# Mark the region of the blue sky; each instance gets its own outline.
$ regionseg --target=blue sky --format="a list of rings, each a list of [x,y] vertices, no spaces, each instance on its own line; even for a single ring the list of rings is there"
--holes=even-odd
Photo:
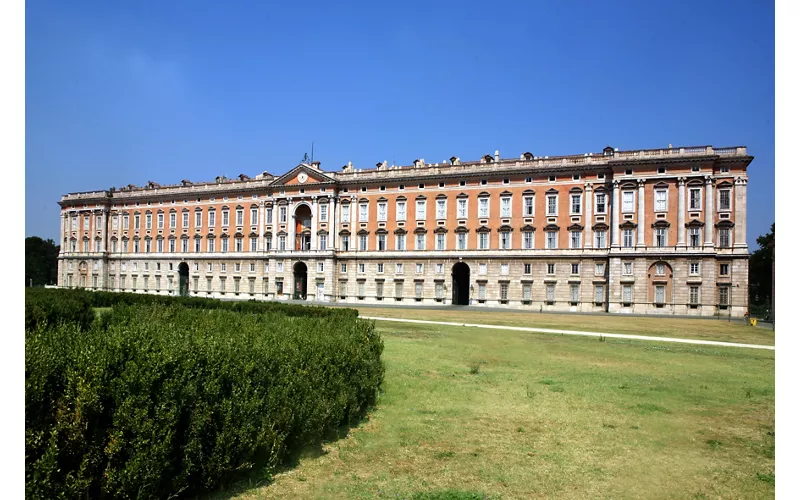
[[[627,150],[683,145],[746,146],[755,159],[749,168],[748,242],[753,249],[757,235],[767,232],[774,219],[774,5],[770,2],[751,1],[651,2],[449,2],[104,2],[27,0],[26,5],[26,234],[58,239],[58,199],[65,193],[148,182],[170,183],[268,171],[279,175],[297,164],[315,141],[315,156],[326,170],[336,170],[349,161],[363,169],[383,160],[407,165],[417,158],[436,163],[455,155],[468,160],[499,150],[505,158],[529,151],[539,155],[580,154],[612,145]]]

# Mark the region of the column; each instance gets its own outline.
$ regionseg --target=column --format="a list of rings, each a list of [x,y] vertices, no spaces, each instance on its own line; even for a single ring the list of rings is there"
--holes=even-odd
[[[103,253],[107,252],[107,238],[108,218],[108,214],[105,210],[100,214],[102,218],[101,229],[101,250]]]
[[[641,178],[638,183],[638,193],[637,236],[637,246],[641,247],[645,245],[644,230],[645,232],[645,181]]]
[[[686,234],[685,221],[686,206],[685,199],[685,182],[686,178],[681,176],[678,180],[678,208],[677,231],[677,245],[680,247],[685,247],[685,238]]]
[[[705,202],[705,236],[704,247],[713,247],[714,243],[713,233],[714,217],[713,210],[714,212],[714,200],[713,179],[710,175],[706,177]]]
[[[68,226],[68,221],[66,215],[62,213],[61,220],[61,230],[59,240],[57,243],[60,245],[60,254],[66,253],[67,246],[64,242],[64,238],[65,238]]]
[[[329,234],[329,249],[338,249],[338,216],[337,205],[338,197],[331,197],[329,204],[329,214],[330,220],[329,227],[331,228]]]
[[[265,249],[265,236],[264,236],[266,224],[265,213],[265,202],[261,201],[259,204],[259,223],[257,224],[258,238],[258,245],[257,250],[262,253]]]
[[[312,199],[311,220],[311,250],[317,250],[317,231],[318,209],[318,205],[317,198],[315,195]]]
[[[271,247],[273,251],[277,249],[277,238],[279,215],[279,207],[276,202],[273,198],[272,211],[272,222],[271,220],[272,228],[272,234],[270,238]]]
[[[593,248],[592,228],[593,204],[593,187],[591,183],[585,183],[585,201],[584,244],[584,248],[588,249]]]
[[[747,178],[737,177],[735,180],[734,189],[732,195],[734,206],[735,227],[734,228],[734,247],[747,248],[746,235],[746,224],[747,220],[746,205]]]
[[[294,215],[294,202],[290,197],[287,209],[287,214],[288,236],[288,242],[287,246],[291,252],[296,250],[296,229]]]
[[[620,232],[619,228],[620,210],[620,204],[619,200],[620,196],[619,191],[619,182],[615,180],[613,183],[613,200],[611,210],[612,219],[611,226],[611,234],[612,238],[611,247],[620,247]]]

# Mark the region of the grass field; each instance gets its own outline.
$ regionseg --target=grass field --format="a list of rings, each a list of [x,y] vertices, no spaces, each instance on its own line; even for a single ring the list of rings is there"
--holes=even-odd
[[[493,498],[774,498],[774,352],[750,349],[693,346],[609,339],[603,342],[591,338],[443,326],[377,322],[385,342],[386,379],[377,407],[367,420],[344,436],[301,458],[297,465],[277,474],[270,485],[243,483],[218,498],[411,498],[416,494],[450,489],[485,494]],[[396,314],[414,318],[525,325],[702,338],[748,342],[772,343],[771,332],[727,326],[727,322],[664,319],[476,313],[424,311],[363,309],[362,315],[385,316]]]

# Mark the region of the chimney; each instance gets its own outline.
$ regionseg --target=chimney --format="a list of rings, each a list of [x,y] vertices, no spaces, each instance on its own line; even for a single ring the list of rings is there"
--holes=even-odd
[[[499,150],[496,150],[494,154],[495,162],[499,161],[500,159],[500,155]]]
[[[315,170],[320,170],[321,161],[313,161],[311,164],[312,168],[317,169]]]

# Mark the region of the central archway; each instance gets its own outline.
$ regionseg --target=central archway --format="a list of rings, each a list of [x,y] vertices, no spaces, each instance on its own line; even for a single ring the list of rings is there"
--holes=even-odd
[[[178,265],[179,283],[179,296],[188,296],[189,292],[189,267],[187,263],[183,262]]]
[[[305,300],[307,293],[307,267],[305,263],[301,262],[298,262],[293,265],[294,283],[293,298],[298,299]]]
[[[452,267],[452,305],[469,305],[470,268],[466,263],[458,262]]]
[[[310,207],[305,204],[300,204],[296,209],[294,214],[295,220],[295,235],[294,250],[303,251],[307,251],[311,249],[311,223],[312,215]]]

